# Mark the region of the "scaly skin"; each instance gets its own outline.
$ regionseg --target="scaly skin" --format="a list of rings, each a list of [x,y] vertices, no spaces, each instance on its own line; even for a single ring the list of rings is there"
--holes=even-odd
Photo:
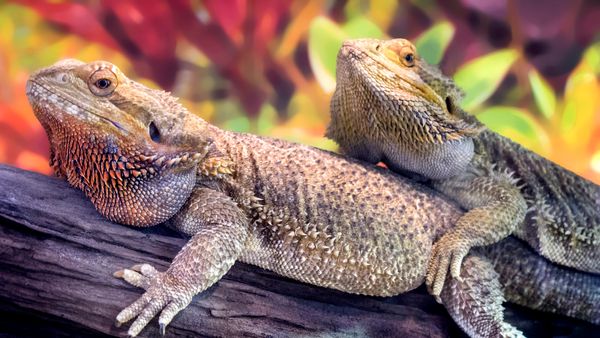
[[[455,228],[445,234],[435,245],[426,280],[432,294],[440,296],[448,269],[454,278],[458,278],[462,260],[472,247],[492,244],[512,234],[526,241],[539,253],[554,262],[586,272],[600,273],[600,187],[551,162],[507,139],[488,130],[473,117],[462,111],[458,105],[462,94],[453,82],[418,56],[415,48],[409,41],[402,39],[385,40],[359,39],[345,42],[338,55],[337,72],[337,86],[331,104],[332,119],[326,135],[338,142],[343,152],[353,157],[375,163],[383,160],[393,171],[416,174],[430,180],[432,186],[454,200],[469,211],[459,219]]]
[[[238,259],[304,282],[358,294],[388,296],[411,290],[423,282],[433,242],[452,226],[462,213],[458,208],[427,189],[384,170],[333,153],[282,141],[220,130],[187,111],[167,93],[149,89],[129,79],[112,64],[101,61],[87,64],[74,60],[65,60],[32,75],[27,86],[28,95],[37,117],[47,131],[52,150],[52,163],[55,171],[88,196],[101,214],[120,223],[137,226],[149,226],[164,222],[192,237],[165,271],[161,273],[146,263],[118,271],[114,275],[146,290],[140,298],[117,315],[119,325],[135,318],[127,333],[135,337],[157,313],[162,331],[178,312],[187,306],[194,296],[219,280]],[[522,280],[523,271],[512,269],[489,252],[467,256],[464,272],[467,282],[451,281],[443,298],[450,313],[470,335],[477,336],[521,334],[503,320],[501,303],[505,300],[494,267],[516,281]],[[545,297],[553,302],[545,310],[564,313],[596,323],[600,320],[596,304],[600,295],[600,279],[579,272],[558,270],[573,277],[556,292]],[[504,296],[535,308],[544,300],[527,295],[520,298],[511,291]],[[578,302],[587,306],[573,313],[570,295],[572,288],[581,290]],[[522,284],[558,277],[535,270]],[[525,249],[520,257],[525,261],[538,257]],[[510,262],[501,243],[497,245],[500,257]],[[522,247],[516,239],[508,239],[506,243]],[[482,300],[480,294],[493,295]]]

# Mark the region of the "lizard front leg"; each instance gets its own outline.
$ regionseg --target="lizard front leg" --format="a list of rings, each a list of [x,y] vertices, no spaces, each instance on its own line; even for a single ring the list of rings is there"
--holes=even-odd
[[[205,290],[220,279],[233,265],[242,251],[248,234],[248,220],[232,199],[220,192],[204,188],[197,188],[180,211],[171,221],[171,225],[192,237],[177,255],[166,272],[159,272],[147,264],[136,265],[131,269],[120,270],[115,275],[136,286],[146,289],[145,293],[136,301],[119,313],[116,319],[118,325],[137,317],[129,329],[128,334],[135,337],[157,313],[161,312],[159,323],[162,334],[174,316],[191,302],[193,296]]]
[[[498,273],[494,269],[493,263],[487,258],[482,255],[470,254],[466,257],[461,269],[464,277],[460,280],[450,278],[440,295],[448,312],[458,325],[471,337],[506,337],[517,338],[524,337],[522,332],[504,320],[503,307],[504,298]]]
[[[472,247],[493,244],[510,235],[524,219],[527,209],[526,202],[511,176],[505,173],[497,173],[490,171],[481,177],[481,173],[468,172],[455,177],[434,182],[433,184],[436,189],[451,197],[463,207],[468,210],[457,222],[456,227],[444,234],[434,245],[426,277],[426,283],[432,293],[438,301],[449,269],[452,278],[460,278],[460,270],[462,261]]]

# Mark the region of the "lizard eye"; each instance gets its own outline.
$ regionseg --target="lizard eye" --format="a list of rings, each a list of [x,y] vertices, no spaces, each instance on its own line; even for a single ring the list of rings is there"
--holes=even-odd
[[[108,79],[102,78],[104,79],[100,79],[95,82],[95,86],[99,88],[100,89],[104,89],[108,88],[111,84],[111,81]]]
[[[99,96],[105,96],[109,95],[114,91],[117,86],[118,82],[116,75],[108,68],[104,68],[96,71],[91,75],[88,81],[88,86],[90,90],[94,95]]]
[[[151,122],[148,129],[149,135],[152,140],[153,141],[158,143],[159,141],[160,143],[160,133],[154,122]]]

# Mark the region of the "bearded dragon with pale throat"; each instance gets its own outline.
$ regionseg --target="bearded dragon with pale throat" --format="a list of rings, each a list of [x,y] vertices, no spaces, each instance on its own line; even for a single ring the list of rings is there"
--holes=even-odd
[[[453,81],[420,57],[413,44],[404,39],[381,40],[373,39],[358,39],[345,42],[338,55],[336,88],[331,103],[331,121],[326,135],[338,142],[343,153],[371,163],[384,162],[392,171],[416,174],[429,180],[432,187],[451,198],[468,211],[457,223],[456,227],[444,234],[434,247],[426,280],[432,294],[439,297],[449,269],[453,278],[459,278],[461,262],[471,248],[492,244],[512,234],[524,240],[543,256],[556,263],[595,274],[600,273],[600,187],[507,139],[485,128],[476,118],[467,114],[459,106],[462,93]]]

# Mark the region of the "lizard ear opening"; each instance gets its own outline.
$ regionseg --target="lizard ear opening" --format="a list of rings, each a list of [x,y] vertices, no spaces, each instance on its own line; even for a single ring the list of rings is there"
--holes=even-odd
[[[465,112],[455,103],[454,97],[450,96],[446,96],[445,101],[444,99],[447,112],[443,111],[444,108],[436,105],[436,109],[430,111],[429,119],[431,123],[429,127],[436,131],[434,133],[445,136],[434,140],[435,143],[440,142],[442,143],[448,140],[457,140],[466,137],[472,137],[478,134],[486,128],[482,123],[478,121],[476,117]]]
[[[455,109],[454,104],[449,96],[447,96],[445,100],[446,107],[447,111],[451,114],[455,114]]]
[[[148,129],[148,132],[150,137],[154,142],[159,143],[161,139],[161,136],[159,131],[154,122],[150,122]]]

